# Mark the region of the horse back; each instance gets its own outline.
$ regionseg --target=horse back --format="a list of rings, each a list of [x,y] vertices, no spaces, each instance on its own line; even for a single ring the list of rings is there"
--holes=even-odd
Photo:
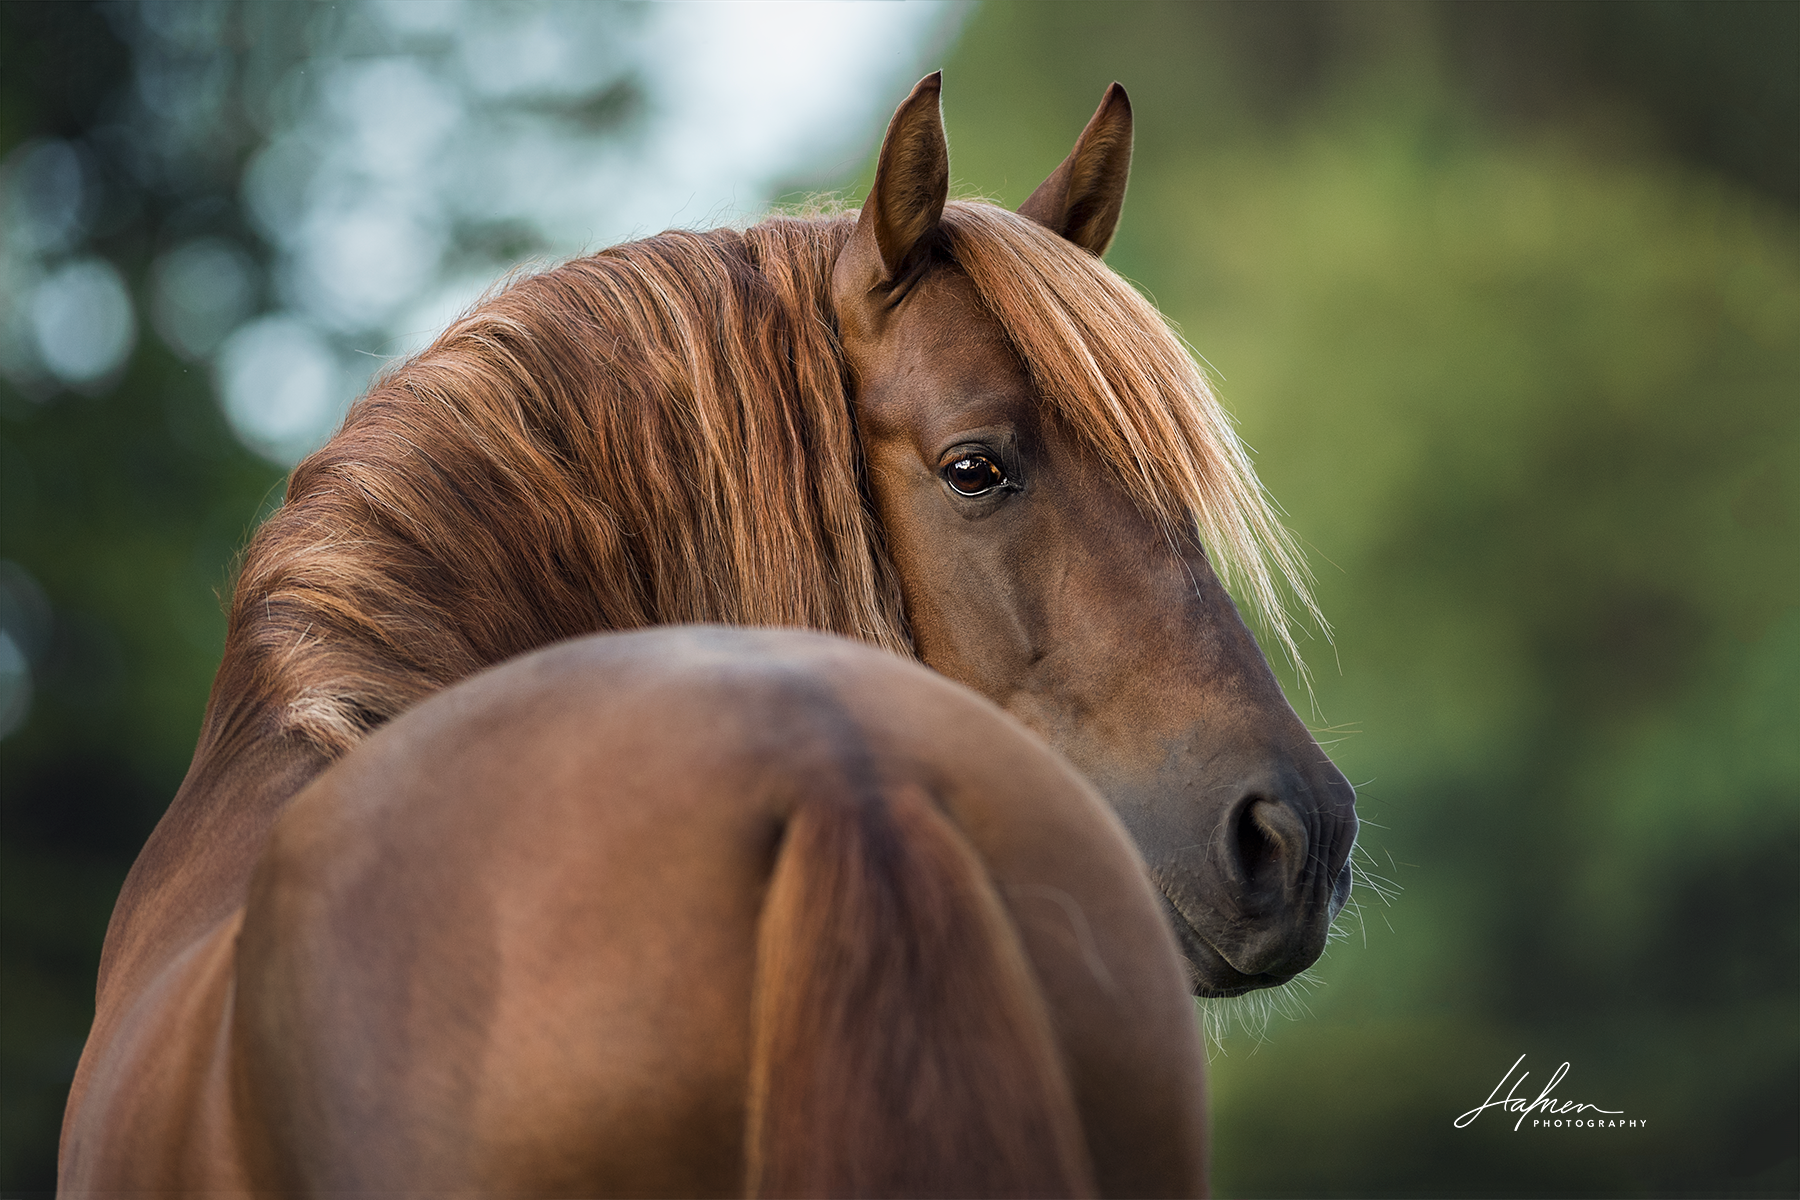
[[[1203,1187],[1201,1056],[1173,950],[1136,857],[1103,803],[1066,767],[989,706],[912,664],[831,638],[710,629],[609,636],[556,646],[450,689],[384,728],[295,798],[253,880],[238,955],[232,1036],[241,1136],[276,1188],[300,1192],[397,1188],[587,1194],[906,1193],[1190,1193]]]

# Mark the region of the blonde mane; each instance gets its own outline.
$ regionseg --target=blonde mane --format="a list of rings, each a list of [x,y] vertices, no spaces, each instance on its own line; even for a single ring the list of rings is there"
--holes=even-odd
[[[295,468],[284,503],[246,548],[230,616],[226,675],[251,690],[277,733],[302,737],[334,757],[413,702],[486,666],[553,641],[597,631],[686,622],[812,627],[912,653],[896,579],[868,500],[829,291],[832,265],[852,230],[853,216],[775,217],[742,231],[674,232],[612,248],[518,282],[453,324],[432,346],[387,374],[352,408],[339,435]],[[1240,588],[1293,655],[1277,573],[1312,612],[1303,569],[1224,414],[1189,355],[1152,307],[1100,262],[1026,219],[984,203],[952,202],[943,216],[950,250],[1010,337],[1052,410],[1115,470],[1146,510],[1174,527],[1194,521],[1222,577]]]

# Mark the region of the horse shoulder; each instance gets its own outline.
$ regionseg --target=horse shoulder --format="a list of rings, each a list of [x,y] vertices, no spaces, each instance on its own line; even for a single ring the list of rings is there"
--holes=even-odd
[[[71,1103],[65,1123],[59,1167],[59,1195],[75,1196],[97,1193],[160,1191],[247,1193],[252,1190],[252,1171],[233,1099],[234,1052],[232,1027],[236,943],[243,916],[241,907],[175,955],[108,1025],[104,1055],[85,1063],[85,1103]]]
[[[296,739],[264,738],[256,706],[222,701],[217,691],[206,728],[186,779],[126,878],[108,926],[97,983],[95,1015],[65,1107],[64,1164],[81,1160],[83,1130],[107,1128],[94,1122],[119,1118],[130,1125],[136,1108],[173,1111],[168,1101],[137,1086],[138,1075],[192,1079],[215,1018],[226,1012],[224,987],[250,877],[271,830],[290,798],[327,763],[320,751]],[[109,1152],[109,1161],[128,1161]]]

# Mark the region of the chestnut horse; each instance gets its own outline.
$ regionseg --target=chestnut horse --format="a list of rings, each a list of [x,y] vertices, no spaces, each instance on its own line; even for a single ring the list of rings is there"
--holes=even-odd
[[[1233,578],[1291,650],[1274,578],[1306,594],[1294,554],[1205,380],[1152,308],[1100,262],[1122,207],[1131,143],[1129,102],[1115,84],[1065,161],[1017,212],[947,200],[948,157],[932,75],[897,110],[861,211],[632,242],[515,283],[377,383],[329,444],[302,463],[242,561],[222,662],[191,771],[125,883],[102,953],[96,1016],[64,1118],[63,1189],[650,1191],[1186,1191],[1201,1179],[1195,1031],[1171,1018],[1158,973],[1180,962],[1194,993],[1223,996],[1284,982],[1315,960],[1348,890],[1354,795],[1287,703],[1224,587]],[[811,627],[914,657],[1009,715],[871,652],[742,634],[644,634],[552,647],[587,633],[688,622]],[[1079,783],[1020,738],[1012,720],[1051,743],[1105,797],[1142,854],[1154,892],[1136,890]],[[1147,894],[1167,926],[1154,938],[1140,924]]]

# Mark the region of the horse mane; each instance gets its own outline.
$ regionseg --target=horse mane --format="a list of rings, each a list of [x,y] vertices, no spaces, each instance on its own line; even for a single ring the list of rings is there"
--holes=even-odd
[[[688,622],[814,627],[912,654],[898,584],[868,497],[830,295],[831,268],[854,227],[854,214],[771,218],[743,230],[674,231],[605,250],[519,281],[453,323],[429,348],[384,375],[350,411],[339,434],[294,469],[283,504],[246,547],[230,611],[226,664],[216,688],[249,688],[275,734],[299,736],[333,758],[414,702],[486,666],[550,642],[602,630]],[[1239,580],[1292,654],[1293,643],[1265,555],[1310,609],[1303,568],[1204,377],[1155,309],[1096,259],[1027,219],[988,204],[953,201],[943,214],[947,248],[1002,325],[1053,411],[1110,465],[1147,511],[1174,527],[1195,522],[1224,579]]]
[[[339,434],[294,469],[284,502],[247,547],[235,595],[228,649],[253,659],[252,686],[267,698],[282,733],[298,733],[336,755],[413,702],[487,665],[566,637],[671,622],[811,626],[909,652],[897,588],[859,484],[858,451],[829,299],[830,268],[850,231],[850,222],[773,219],[746,231],[672,232],[606,250],[520,281],[454,323],[428,348],[384,377],[351,409]]]

